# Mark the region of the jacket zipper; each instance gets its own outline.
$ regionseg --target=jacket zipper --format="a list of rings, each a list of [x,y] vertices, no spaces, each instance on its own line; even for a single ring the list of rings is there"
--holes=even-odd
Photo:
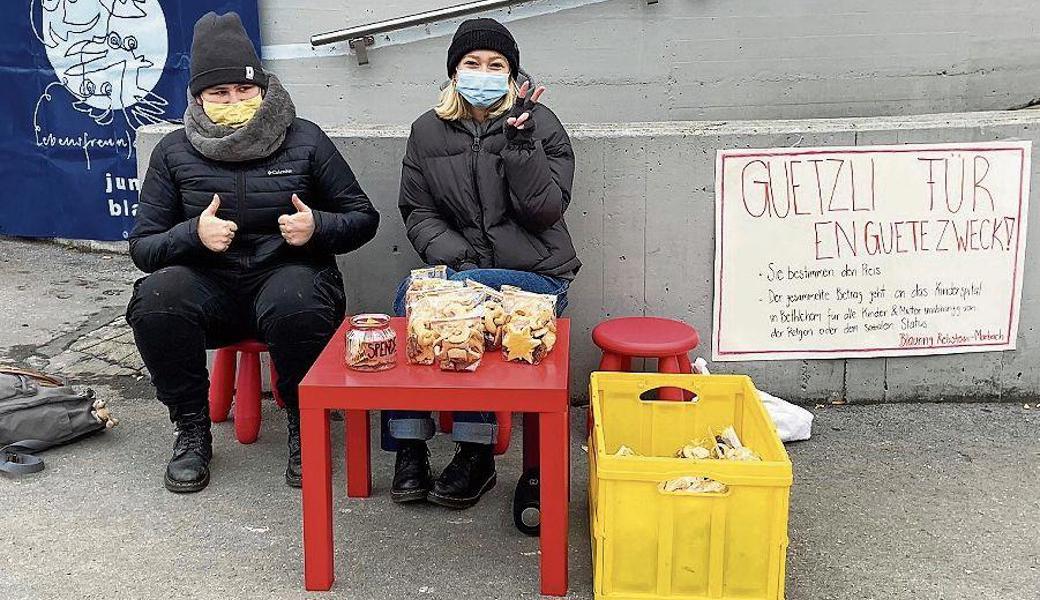
[[[238,227],[242,228],[244,224],[245,206],[245,175],[241,168],[236,171],[236,187]],[[242,254],[242,264],[244,268],[248,268],[250,257],[248,253]]]
[[[494,267],[496,263],[496,259],[494,249],[486,233],[485,214],[480,190],[478,170],[479,166],[479,154],[481,150],[482,137],[475,134],[472,146],[473,153],[471,162],[472,166],[473,181],[480,218],[480,223],[481,235],[486,247],[491,255],[491,266]]]

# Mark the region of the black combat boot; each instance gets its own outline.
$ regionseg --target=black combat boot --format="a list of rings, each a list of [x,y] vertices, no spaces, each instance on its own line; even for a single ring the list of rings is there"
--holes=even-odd
[[[287,409],[287,427],[288,435],[287,439],[288,455],[288,460],[285,472],[285,481],[288,486],[296,488],[302,488],[302,482],[301,447],[300,434],[300,419],[299,410]]]
[[[164,479],[165,486],[169,491],[177,493],[189,493],[201,491],[208,485],[210,478],[209,464],[212,458],[212,440],[209,416],[205,409],[197,412],[180,411],[172,409],[177,435],[173,456],[168,464]]]
[[[432,475],[429,460],[429,452],[426,442],[422,440],[399,440],[396,454],[395,471],[391,491],[391,499],[396,503],[406,503],[425,500],[432,484]]]
[[[496,475],[492,444],[458,443],[455,456],[435,482],[429,496],[431,502],[446,507],[460,509],[468,508],[476,504],[484,493],[493,488],[496,483]]]

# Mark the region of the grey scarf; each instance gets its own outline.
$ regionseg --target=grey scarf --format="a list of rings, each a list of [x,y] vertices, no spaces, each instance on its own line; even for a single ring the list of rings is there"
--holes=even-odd
[[[287,129],[296,117],[295,107],[288,93],[274,75],[270,73],[268,86],[260,107],[254,117],[242,127],[235,129],[213,123],[206,114],[203,108],[189,93],[188,106],[184,115],[184,124],[187,136],[193,147],[209,159],[226,162],[240,162],[267,157],[276,151],[284,141]]]

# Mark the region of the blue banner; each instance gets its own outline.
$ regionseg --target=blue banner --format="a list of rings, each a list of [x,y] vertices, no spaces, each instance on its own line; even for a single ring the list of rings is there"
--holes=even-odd
[[[193,25],[206,11],[238,12],[257,50],[260,46],[257,0],[5,0],[0,25],[0,179],[5,193],[0,201],[0,235],[108,240],[125,239],[133,223],[139,191],[134,146],[137,128],[150,124],[180,121],[185,111]]]

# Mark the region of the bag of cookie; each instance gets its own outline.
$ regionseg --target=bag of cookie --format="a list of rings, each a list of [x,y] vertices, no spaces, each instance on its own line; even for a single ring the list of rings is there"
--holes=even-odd
[[[420,365],[434,365],[435,357],[434,348],[437,340],[437,336],[431,324],[432,319],[430,315],[413,313],[408,320],[406,348],[406,355],[409,363]]]
[[[498,350],[501,346],[501,342],[507,317],[503,305],[503,294],[490,287],[475,281],[467,279],[465,283],[467,287],[478,290],[485,294],[483,304],[484,312],[483,316],[485,344],[485,351],[491,351]]]
[[[507,361],[520,361],[535,365],[539,364],[555,347],[557,330],[555,310],[557,299],[555,295],[536,294],[520,291],[507,290],[503,295],[503,307],[507,316],[502,342],[503,352]]]
[[[450,282],[447,277],[447,267],[443,265],[431,267],[411,270],[409,280],[409,284],[405,296],[405,305],[409,304],[417,295],[427,291],[451,286],[455,282]]]
[[[431,324],[437,336],[434,353],[442,371],[468,372],[477,370],[484,353],[484,340],[483,311],[479,307],[468,314],[432,321]]]
[[[429,290],[415,295],[410,304],[406,305],[408,320],[406,354],[410,364],[433,365],[436,358],[435,345],[438,337],[433,325],[434,321],[469,315],[479,308],[484,297],[483,293],[477,290],[464,288],[462,282],[451,282],[459,287]]]
[[[431,267],[410,270],[410,286],[417,285],[420,287],[426,284],[422,283],[429,280],[447,280],[447,266],[443,265],[438,265]]]
[[[410,306],[406,306],[409,315],[414,311],[429,313],[438,318],[456,317],[466,315],[483,304],[485,297],[485,293],[479,290],[466,287],[463,282],[450,281],[455,286],[439,289],[435,289],[417,294],[413,300]]]

